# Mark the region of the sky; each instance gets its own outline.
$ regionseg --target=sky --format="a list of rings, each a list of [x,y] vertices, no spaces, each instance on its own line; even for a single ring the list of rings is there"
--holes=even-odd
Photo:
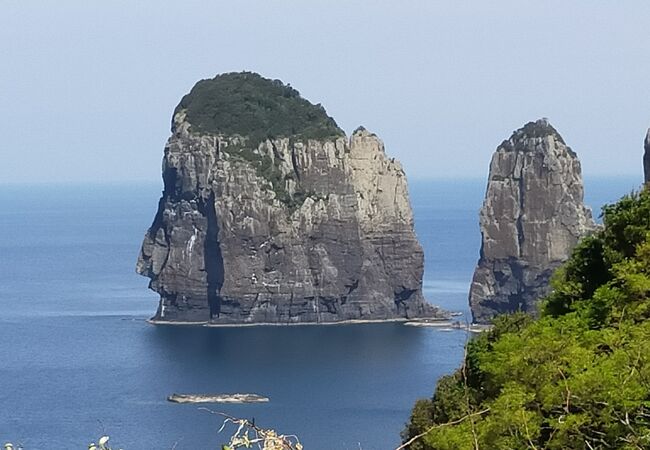
[[[584,176],[642,176],[642,142],[650,122],[650,3],[646,0],[556,0],[342,1],[294,0],[167,1],[155,0],[58,1],[0,0],[0,183],[160,181],[161,159],[174,107],[196,81],[224,72],[248,70],[289,83],[314,103],[321,103],[348,134],[361,124],[381,136],[388,154],[401,160],[409,178],[486,177],[491,156],[498,144],[526,122],[546,116],[580,157]]]

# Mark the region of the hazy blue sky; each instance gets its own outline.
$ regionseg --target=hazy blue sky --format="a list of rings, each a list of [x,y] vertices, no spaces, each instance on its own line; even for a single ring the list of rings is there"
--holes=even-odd
[[[384,139],[388,153],[401,159],[411,178],[446,176],[485,176],[494,147],[527,121],[547,116],[581,158],[585,175],[635,175],[641,178],[642,141],[650,121],[650,4],[647,0],[433,1],[310,1],[234,0],[228,1],[54,1],[2,0],[0,7],[0,182],[159,180],[163,145],[168,136],[172,109],[197,80],[227,71],[250,70],[288,82],[314,103],[320,102],[348,133],[361,123]]]

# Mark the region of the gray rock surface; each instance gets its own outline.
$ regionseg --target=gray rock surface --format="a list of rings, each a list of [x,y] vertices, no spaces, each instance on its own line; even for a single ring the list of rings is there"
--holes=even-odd
[[[537,314],[538,300],[550,291],[549,280],[553,271],[567,259],[580,238],[594,228],[591,212],[583,203],[583,186],[580,164],[576,154],[565,144],[562,138],[546,119],[526,124],[498,147],[491,160],[486,196],[480,214],[480,226],[482,237],[480,257],[471,285],[469,300],[474,322],[486,323],[496,314],[519,311]]]
[[[644,179],[646,184],[650,183],[650,128],[648,128],[648,131],[645,136],[644,148],[645,152],[643,154],[643,171]]]
[[[249,149],[246,137],[194,132],[184,110],[179,109],[173,117],[172,135],[165,146],[163,166],[164,191],[153,224],[145,236],[136,270],[151,279],[150,288],[161,295],[155,320],[177,322],[210,322],[218,324],[334,322],[348,320],[376,320],[438,316],[440,311],[426,302],[422,296],[423,251],[415,235],[405,175],[400,163],[386,155],[381,139],[361,127],[349,138],[303,139],[292,137],[268,139]]]

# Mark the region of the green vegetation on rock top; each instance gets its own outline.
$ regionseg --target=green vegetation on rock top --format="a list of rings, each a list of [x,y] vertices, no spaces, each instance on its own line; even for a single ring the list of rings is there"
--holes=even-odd
[[[405,440],[416,439],[407,447],[411,450],[445,449],[449,450],[502,449],[594,449],[650,449],[650,191],[645,189],[603,209],[603,229],[579,243],[568,262],[554,276],[552,293],[543,304],[541,318],[537,321],[522,313],[496,318],[494,329],[469,342],[463,368],[440,380],[433,398],[418,401],[403,436]]]
[[[563,139],[554,127],[545,119],[541,119],[534,122],[529,122],[520,129],[514,132],[512,138],[516,138],[524,136],[529,138],[533,138],[544,137],[551,135],[556,137],[560,142],[564,143]]]
[[[544,138],[548,136],[553,136],[559,142],[566,145],[565,141],[556,129],[551,125],[547,119],[540,119],[533,122],[529,122],[519,129],[513,132],[510,138],[502,142],[500,147],[508,151],[526,151],[530,149],[524,144],[524,139],[540,138]],[[567,147],[568,152],[574,156],[576,156],[572,149]]]
[[[343,132],[320,104],[315,105],[300,96],[298,91],[278,80],[271,80],[251,72],[221,74],[212,79],[201,80],[182,99],[173,114],[185,109],[187,116],[187,120],[197,132],[231,136],[238,135],[248,138],[250,145],[254,147],[260,142],[268,138],[293,137],[308,139],[323,139],[344,136]]]

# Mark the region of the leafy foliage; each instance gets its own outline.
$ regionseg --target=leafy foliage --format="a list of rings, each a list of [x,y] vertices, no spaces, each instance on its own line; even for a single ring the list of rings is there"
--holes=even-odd
[[[545,119],[543,119],[533,122],[529,122],[520,129],[514,132],[512,136],[517,136],[519,137],[524,136],[530,138],[542,138],[551,135],[556,137],[560,142],[564,143],[564,141],[555,128]]]
[[[544,302],[541,318],[536,322],[522,314],[496,318],[493,329],[468,343],[463,368],[441,380],[432,399],[418,402],[403,436],[405,441],[423,435],[406,448],[422,450],[431,449],[650,449],[650,320],[650,226],[650,192],[644,191],[626,196],[615,204],[604,207],[604,227],[577,246],[570,259],[553,277],[554,291]]]
[[[287,190],[286,176],[278,166],[278,159],[271,157],[269,148],[260,145],[263,141],[279,138],[290,138],[290,145],[297,141],[311,139],[329,139],[345,136],[343,132],[320,104],[315,105],[300,96],[298,91],[278,80],[266,79],[255,73],[242,72],[221,74],[212,79],[199,81],[188,94],[183,97],[174,114],[184,111],[193,131],[200,133],[215,134],[234,138],[227,148],[228,154],[253,166],[259,176],[268,182],[277,199],[292,211],[299,207],[311,193],[299,189],[292,195]]]
[[[539,138],[544,138],[548,136],[552,136],[558,141],[565,145],[565,142],[556,129],[545,119],[541,119],[534,122],[529,122],[519,129],[513,132],[513,133],[509,139],[502,142],[499,148],[509,151],[528,151],[528,147],[524,143],[524,139]],[[568,152],[575,156],[575,154],[571,149],[567,147]]]
[[[212,79],[201,80],[183,97],[174,114],[182,110],[186,111],[188,121],[197,132],[248,137],[253,148],[260,142],[268,138],[295,137],[306,139],[319,139],[342,136],[343,132],[320,104],[315,105],[300,96],[300,93],[289,85],[285,85],[279,80],[270,80],[251,72],[221,74]]]

